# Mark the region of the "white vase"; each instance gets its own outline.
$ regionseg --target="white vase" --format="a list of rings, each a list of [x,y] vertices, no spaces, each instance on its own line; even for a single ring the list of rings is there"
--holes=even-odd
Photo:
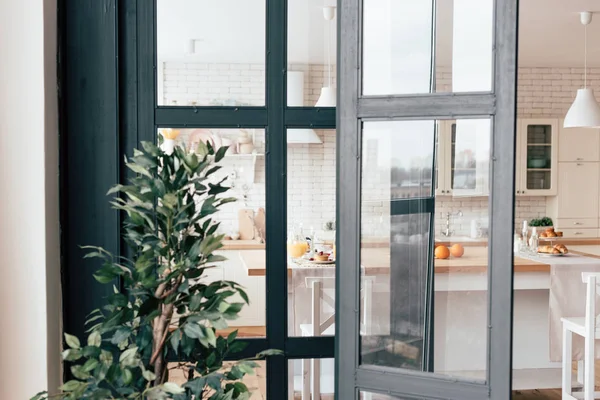
[[[173,153],[175,145],[175,140],[171,139],[167,139],[165,138],[162,143],[161,148],[164,152],[165,154],[170,155]]]

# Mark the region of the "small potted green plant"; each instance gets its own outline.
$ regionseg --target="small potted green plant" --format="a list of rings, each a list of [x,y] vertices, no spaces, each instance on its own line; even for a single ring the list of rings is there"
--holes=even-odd
[[[62,354],[72,377],[55,394],[39,393],[31,399],[38,400],[53,398],[74,400],[85,399],[146,399],[201,400],[250,399],[250,393],[241,380],[258,366],[254,359],[224,364],[225,357],[242,349],[245,344],[236,340],[237,330],[223,338],[217,332],[228,327],[228,321],[235,319],[244,305],[250,301],[240,284],[230,281],[204,282],[204,272],[225,258],[213,253],[222,246],[223,235],[217,234],[219,223],[212,218],[220,207],[235,200],[224,196],[229,189],[221,184],[225,181],[211,182],[211,176],[221,168],[217,164],[228,150],[225,146],[216,151],[209,145],[200,143],[196,152],[189,154],[180,146],[166,153],[153,143],[142,143],[142,150],[136,150],[126,166],[136,174],[129,185],[116,185],[108,193],[117,195],[111,203],[114,208],[125,213],[124,238],[134,253],[131,259],[114,255],[99,247],[89,247],[87,256],[99,259],[103,265],[94,276],[99,283],[112,285],[118,278],[124,290],[116,290],[106,300],[105,306],[92,312],[87,322],[89,335],[83,340],[65,333],[66,349]],[[182,386],[169,381],[169,371],[172,367],[184,370],[187,381]],[[276,351],[266,351],[256,357],[280,354]]]
[[[553,227],[553,222],[551,218],[547,217],[543,217],[538,219],[533,219],[529,222],[529,226],[530,228],[534,227],[541,228],[547,229]]]

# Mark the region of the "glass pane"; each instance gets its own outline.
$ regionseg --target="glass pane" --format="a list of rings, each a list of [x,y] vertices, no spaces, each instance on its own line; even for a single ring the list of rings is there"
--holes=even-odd
[[[527,125],[527,189],[539,190],[546,189],[551,189],[552,146],[557,144],[552,143],[552,125]]]
[[[493,0],[441,0],[436,2],[417,0],[363,0],[363,95],[395,95],[438,92],[492,91],[492,54]]]
[[[287,133],[288,137],[287,163],[288,245],[288,310],[288,330],[290,336],[325,336],[334,334],[335,289],[335,228],[336,194],[336,130],[289,129]]]
[[[335,0],[318,1],[312,0],[288,0],[288,61],[287,84],[288,95],[287,102],[288,106],[303,106],[336,107],[336,56],[337,52],[336,39],[337,20],[336,15]]]
[[[463,120],[452,123],[451,140],[451,158],[450,183],[453,195],[478,196],[489,195],[489,181],[490,121],[474,119],[471,120]]]
[[[174,145],[183,147],[189,152],[194,151],[201,140],[216,147],[229,146],[228,152],[219,164],[222,168],[210,176],[210,182],[217,182],[225,178],[224,184],[232,188],[224,196],[237,198],[236,202],[223,205],[217,213],[213,214],[213,219],[221,223],[217,232],[225,235],[224,246],[215,253],[225,256],[227,260],[206,271],[203,278],[208,282],[219,280],[235,281],[244,287],[251,303],[243,307],[237,320],[229,321],[229,328],[218,332],[224,336],[233,329],[238,329],[238,337],[265,337],[265,331],[265,232],[265,189],[264,130],[254,129],[198,129],[162,130],[158,133],[166,137],[174,137]],[[242,298],[234,300],[241,302]]]
[[[297,399],[309,399],[334,400],[334,384],[335,382],[334,359],[328,358],[326,359],[306,359],[290,360],[288,363],[289,374],[288,381],[288,392],[294,395],[290,398]]]
[[[245,105],[260,106],[265,105],[265,0],[237,0],[201,2],[194,0],[157,0],[157,79],[158,105],[239,106]]]
[[[487,345],[487,277],[488,263],[487,238],[489,219],[487,199],[448,196],[437,198],[424,183],[421,191],[405,197],[397,196],[396,188],[409,178],[395,172],[396,160],[422,160],[413,164],[412,172],[417,176],[431,177],[432,155],[435,144],[434,129],[436,121],[396,121],[392,122],[365,122],[363,126],[363,147],[361,225],[361,363],[457,376],[472,380],[485,380]],[[449,157],[437,166],[444,173],[453,166]],[[477,130],[483,141],[490,139],[489,120],[488,129]],[[439,135],[439,140],[451,142],[454,135]],[[435,287],[431,290],[432,274],[435,274]],[[435,250],[431,249],[430,239],[435,240]],[[484,153],[489,168],[489,153]],[[460,120],[456,124],[459,128],[465,120]],[[415,125],[421,127],[416,135]],[[430,309],[435,319],[430,318]]]
[[[266,399],[266,361],[257,361],[259,367],[254,370],[256,374],[252,375],[245,375],[242,380],[252,394],[249,400],[262,400]],[[169,363],[169,377],[168,381],[182,385],[186,383],[189,375],[189,366],[182,365],[177,363]],[[228,371],[236,362],[224,362],[224,368],[220,371]]]

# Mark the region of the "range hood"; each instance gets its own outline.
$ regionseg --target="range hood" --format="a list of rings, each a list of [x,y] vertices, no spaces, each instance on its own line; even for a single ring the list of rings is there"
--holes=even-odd
[[[302,71],[287,71],[287,105],[291,107],[304,107],[304,75]],[[305,128],[301,128],[299,129],[288,129],[287,134],[287,143],[323,143],[314,130]]]

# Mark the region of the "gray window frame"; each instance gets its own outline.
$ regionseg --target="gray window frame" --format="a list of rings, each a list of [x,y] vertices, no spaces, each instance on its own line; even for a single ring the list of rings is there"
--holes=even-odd
[[[494,0],[493,87],[492,93],[436,93],[408,96],[361,96],[361,34],[362,0],[338,0],[338,97],[337,120],[338,132],[337,175],[338,267],[336,271],[336,345],[335,354],[336,376],[336,399],[344,400],[357,399],[360,390],[398,396],[404,399],[453,399],[458,400],[507,399],[511,396],[512,352],[513,268],[512,242],[514,227],[515,154],[518,0]],[[490,229],[488,283],[488,331],[487,378],[485,383],[469,382],[425,372],[412,372],[389,368],[359,365],[360,276],[361,132],[362,121],[366,119],[400,120],[405,119],[453,119],[461,117],[490,117],[492,122],[489,211],[490,209]]]

